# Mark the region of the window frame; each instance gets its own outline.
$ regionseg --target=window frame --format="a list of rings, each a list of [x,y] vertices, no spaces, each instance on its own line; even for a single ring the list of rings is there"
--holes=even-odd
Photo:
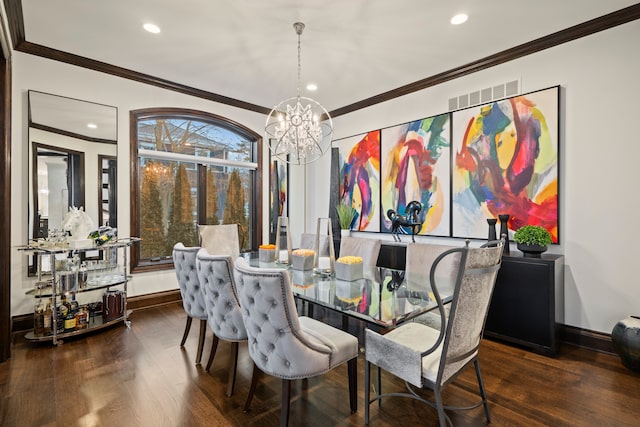
[[[130,110],[130,225],[131,235],[139,235],[141,226],[140,215],[140,163],[138,145],[138,121],[143,120],[172,117],[210,122],[234,131],[256,141],[253,145],[252,160],[258,165],[251,179],[251,186],[254,190],[253,196],[247,201],[253,214],[251,218],[249,226],[253,230],[250,251],[257,251],[262,234],[262,204],[263,192],[262,137],[251,129],[230,119],[211,113],[192,109],[172,108],[148,108],[146,109]],[[173,260],[154,261],[140,258],[141,244],[134,244],[131,249],[131,260],[130,273],[166,270],[174,269]],[[202,218],[202,212],[205,208],[201,201],[205,193],[198,191],[198,215]],[[199,176],[204,173],[204,169],[201,163],[197,163]]]

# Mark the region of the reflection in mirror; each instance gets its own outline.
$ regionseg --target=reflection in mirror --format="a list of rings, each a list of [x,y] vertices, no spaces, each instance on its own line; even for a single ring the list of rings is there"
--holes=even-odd
[[[36,187],[34,191],[34,209],[35,217],[33,234],[34,238],[47,238],[49,229],[54,230],[62,228],[62,221],[70,206],[85,206],[83,173],[84,167],[84,153],[73,150],[50,146],[33,142],[34,160],[34,175],[32,179]]]
[[[117,163],[117,107],[30,90],[28,96],[29,176],[29,240],[48,237],[48,230],[61,229],[61,222],[70,206],[83,207],[96,226],[107,225],[117,227],[117,197],[116,185]],[[97,196],[86,197],[85,190],[97,191]],[[35,271],[31,262],[30,273]]]
[[[98,203],[100,207],[99,212],[99,224],[117,228],[117,211],[116,207],[117,193],[117,161],[115,156],[98,155],[98,163],[100,167],[99,174],[99,183],[98,192],[99,198]]]

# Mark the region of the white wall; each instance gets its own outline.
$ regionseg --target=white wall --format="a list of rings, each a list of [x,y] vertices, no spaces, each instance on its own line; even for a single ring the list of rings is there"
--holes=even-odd
[[[27,90],[35,90],[114,106],[118,107],[118,202],[119,236],[130,236],[130,198],[129,111],[142,108],[163,107],[175,107],[195,109],[214,113],[244,125],[261,135],[265,119],[264,115],[220,104],[135,82],[14,51],[13,55],[12,110],[12,153],[11,172],[13,187],[11,203],[12,212],[11,246],[27,244],[28,167]],[[11,316],[33,312],[33,298],[25,296],[25,291],[33,287],[33,279],[27,277],[27,257],[16,250],[11,253]],[[133,296],[178,288],[174,270],[164,272],[135,274],[129,285],[129,295]],[[265,233],[269,213],[263,209],[263,221]],[[268,179],[264,179],[263,194],[267,194]]]
[[[634,22],[433,87],[334,119],[335,139],[341,138],[445,112],[450,98],[516,79],[521,79],[521,94],[561,84],[560,153],[560,245],[551,248],[550,252],[565,254],[565,324],[592,330],[609,333],[616,322],[630,314],[640,314],[640,283],[634,264],[640,234],[636,225],[640,206],[637,174],[640,157],[640,143],[638,136],[640,89],[640,56],[637,52],[637,42],[640,38],[640,21]],[[309,199],[308,218],[327,215],[330,185],[326,177],[331,159],[325,158],[308,170],[307,189],[314,197]],[[364,237],[389,237],[361,232]]]

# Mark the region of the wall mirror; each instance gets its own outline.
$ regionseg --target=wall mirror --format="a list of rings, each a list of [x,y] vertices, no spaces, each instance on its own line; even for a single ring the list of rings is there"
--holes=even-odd
[[[28,177],[29,181],[29,240],[47,237],[49,230],[60,229],[63,219],[70,206],[83,207],[96,226],[103,225],[117,227],[117,107],[36,91],[28,90],[28,123],[29,157]]]

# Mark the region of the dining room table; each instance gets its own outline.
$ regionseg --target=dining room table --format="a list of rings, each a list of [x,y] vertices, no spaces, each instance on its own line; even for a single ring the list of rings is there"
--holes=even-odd
[[[363,278],[349,281],[336,278],[334,271],[330,273],[316,269],[302,270],[295,269],[287,263],[260,261],[258,253],[243,253],[250,265],[260,268],[278,268],[288,270],[290,279],[291,289],[296,300],[306,303],[310,309],[321,307],[343,315],[344,325],[350,319],[356,319],[364,322],[365,326],[383,332],[391,330],[403,323],[414,319],[438,308],[437,301],[433,293],[428,276],[422,277],[413,273],[410,280],[406,280],[404,271],[390,268],[378,267],[369,271],[365,269]],[[454,283],[448,279],[437,280],[439,293],[443,304],[449,303],[452,299]]]

